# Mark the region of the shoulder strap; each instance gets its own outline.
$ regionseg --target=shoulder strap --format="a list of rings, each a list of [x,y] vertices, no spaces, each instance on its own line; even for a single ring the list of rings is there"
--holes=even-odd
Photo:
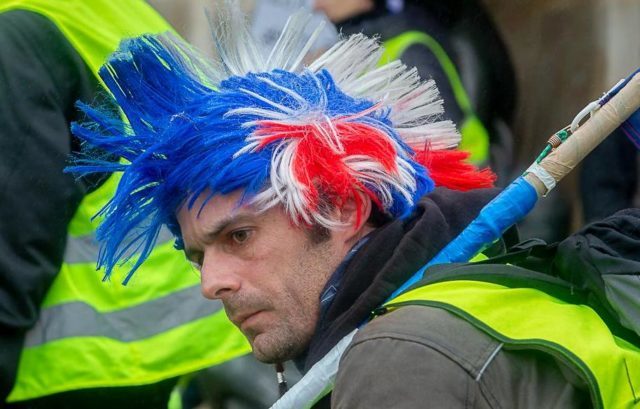
[[[438,61],[449,81],[455,100],[465,117],[460,127],[463,138],[458,148],[471,152],[470,160],[475,163],[482,163],[488,159],[489,151],[489,133],[480,119],[476,116],[459,74],[453,62],[442,46],[431,36],[424,32],[418,31],[407,31],[384,42],[384,50],[381,59],[381,63],[385,63],[401,57],[404,52],[412,45],[419,44],[428,48]]]

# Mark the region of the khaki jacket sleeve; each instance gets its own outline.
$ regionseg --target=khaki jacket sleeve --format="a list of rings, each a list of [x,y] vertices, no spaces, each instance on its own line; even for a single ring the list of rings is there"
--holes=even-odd
[[[348,409],[361,408],[388,408],[411,409],[417,408],[470,409],[503,408],[537,409],[542,408],[591,408],[589,393],[572,370],[541,351],[525,350],[511,350],[469,323],[441,309],[423,306],[407,306],[373,320],[358,333],[342,358],[332,396],[332,408]]]
[[[332,408],[348,409],[359,408],[395,408],[402,409],[425,408],[491,408],[482,396],[475,381],[460,365],[436,350],[418,340],[404,339],[380,336],[372,339],[370,338],[354,343],[343,357],[341,363],[332,397]]]

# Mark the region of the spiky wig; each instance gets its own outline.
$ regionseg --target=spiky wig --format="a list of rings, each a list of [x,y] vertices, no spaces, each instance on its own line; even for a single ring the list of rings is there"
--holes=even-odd
[[[242,200],[264,210],[281,204],[294,223],[335,228],[340,222],[331,219],[329,210],[364,192],[381,211],[392,217],[403,217],[411,212],[417,200],[443,181],[448,187],[462,189],[491,186],[494,175],[462,163],[466,155],[452,149],[461,139],[451,121],[438,121],[443,107],[433,80],[422,82],[415,71],[396,61],[378,66],[382,51],[377,41],[358,34],[342,40],[305,68],[301,63],[321,27],[308,38],[302,38],[307,17],[300,13],[290,18],[274,48],[266,56],[249,34],[244,18],[230,2],[219,2],[216,34],[218,60],[206,61],[187,45],[170,34],[127,39],[99,72],[127,119],[80,104],[90,121],[72,126],[72,132],[88,144],[123,159],[113,162],[96,157],[80,156],[70,171],[83,174],[95,172],[123,172],[115,197],[100,211],[104,219],[96,234],[103,243],[98,263],[109,274],[114,266],[137,254],[131,274],[150,253],[162,225],[168,225],[180,243],[180,231],[175,219],[176,210],[185,205],[191,207],[198,196],[244,191]]]

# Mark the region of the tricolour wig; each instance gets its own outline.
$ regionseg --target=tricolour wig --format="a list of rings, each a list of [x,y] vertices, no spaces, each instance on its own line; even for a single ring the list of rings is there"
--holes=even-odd
[[[453,149],[461,139],[452,122],[439,120],[443,110],[434,81],[421,81],[415,68],[409,69],[398,60],[379,65],[381,50],[377,41],[358,34],[342,40],[305,68],[302,61],[320,29],[307,38],[303,35],[308,16],[299,13],[290,18],[274,48],[266,52],[249,34],[244,17],[231,3],[218,2],[218,16],[214,19],[217,59],[208,62],[173,34],[149,35],[124,41],[99,72],[126,119],[80,103],[89,120],[72,126],[72,132],[86,143],[121,159],[113,162],[94,156],[81,155],[69,170],[76,173],[123,172],[115,197],[100,211],[104,219],[97,232],[103,246],[98,262],[109,274],[114,266],[137,254],[131,274],[149,254],[163,224],[169,226],[180,244],[181,240],[174,213],[183,205],[191,207],[200,194],[215,195],[243,191],[242,200],[263,210],[282,205],[293,223],[337,228],[341,223],[331,218],[332,210],[363,193],[384,213],[394,218],[409,215],[418,199],[438,185],[461,189],[491,186],[494,177],[489,170],[480,172],[463,162],[467,155]]]

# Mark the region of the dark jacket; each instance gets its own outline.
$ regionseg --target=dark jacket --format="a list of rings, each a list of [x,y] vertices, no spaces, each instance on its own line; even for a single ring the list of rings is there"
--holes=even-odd
[[[92,101],[98,88],[98,83],[81,58],[52,22],[37,14],[25,11],[11,11],[0,14],[0,190],[1,194],[0,205],[0,407],[12,386],[24,334],[37,320],[41,302],[61,266],[66,239],[67,226],[81,200],[88,190],[88,185],[62,172],[68,161],[68,155],[78,146],[69,133],[69,123],[77,118],[77,111],[74,106],[76,100]]]
[[[488,408],[511,407],[519,402],[526,408],[555,407],[584,408],[589,396],[567,369],[548,355],[532,352],[497,351],[498,343],[469,324],[443,311],[424,307],[405,307],[373,321],[358,334],[342,359],[333,395],[320,401],[316,407],[327,407],[332,399],[332,407],[347,408],[425,407],[425,401],[435,408]],[[480,209],[496,192],[492,190],[481,190],[464,193],[440,188],[422,199],[414,216],[404,221],[397,220],[374,231],[366,243],[349,262],[334,300],[319,323],[308,352],[305,368],[309,368],[333,347],[340,339],[367,319],[372,310],[386,300],[395,289],[430,259],[476,217]]]
[[[640,163],[640,156],[638,150],[621,129],[617,129],[591,152],[582,162],[579,177],[579,182],[584,222],[591,222],[602,219],[622,209],[634,206],[640,206],[639,185]]]

